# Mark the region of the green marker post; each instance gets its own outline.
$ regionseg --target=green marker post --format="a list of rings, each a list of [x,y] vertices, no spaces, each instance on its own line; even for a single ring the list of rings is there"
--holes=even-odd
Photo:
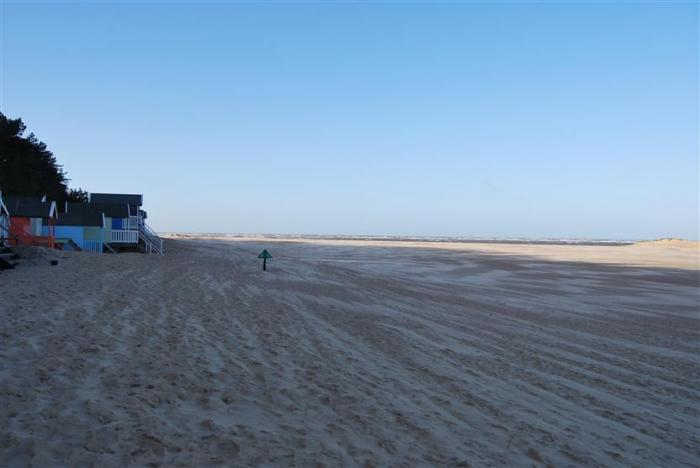
[[[265,248],[257,257],[263,259],[263,271],[266,271],[266,262],[268,258],[272,258],[272,256]]]

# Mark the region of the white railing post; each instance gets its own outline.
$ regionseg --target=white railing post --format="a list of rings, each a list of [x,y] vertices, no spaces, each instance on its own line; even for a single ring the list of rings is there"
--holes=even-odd
[[[102,242],[97,240],[83,240],[82,243],[81,248],[85,251],[95,252],[98,253],[102,253]]]

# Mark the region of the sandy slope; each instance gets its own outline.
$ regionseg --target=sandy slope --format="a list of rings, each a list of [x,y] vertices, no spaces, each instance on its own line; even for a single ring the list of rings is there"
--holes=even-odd
[[[0,466],[241,465],[351,466],[424,465],[493,466],[566,465],[696,466],[700,458],[700,366],[698,244],[606,247],[415,245],[389,243],[169,240],[167,256],[62,254],[58,267],[47,266],[43,257],[24,261],[21,268],[0,275]],[[265,246],[275,255],[264,275],[255,255]]]

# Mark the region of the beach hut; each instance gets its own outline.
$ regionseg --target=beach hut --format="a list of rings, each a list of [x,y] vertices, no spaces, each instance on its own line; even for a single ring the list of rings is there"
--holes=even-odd
[[[138,229],[128,230],[129,214],[129,210],[128,205],[123,204],[89,203],[89,207],[104,214],[104,228],[102,232],[102,239],[104,243],[111,244],[138,244]]]
[[[65,208],[65,212],[59,216],[55,229],[55,242],[65,250],[82,250],[102,253],[103,249],[103,234],[105,223],[105,218],[103,213],[95,207],[82,203],[66,203]]]
[[[9,213],[10,220],[8,241],[13,244],[42,246],[54,248],[54,233],[57,216],[56,202],[48,202],[45,197],[6,197],[4,203]]]
[[[163,253],[163,244],[161,238],[145,223],[146,213],[142,208],[144,195],[136,194],[90,193],[89,204],[104,212],[105,222],[103,233],[103,241],[109,248],[120,249],[136,248],[149,253]]]

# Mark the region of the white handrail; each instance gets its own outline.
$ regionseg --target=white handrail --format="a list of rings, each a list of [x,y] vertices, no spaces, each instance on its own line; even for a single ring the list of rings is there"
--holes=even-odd
[[[111,242],[122,243],[138,243],[138,235],[139,231],[127,230],[111,230]]]
[[[144,242],[150,250],[154,250],[163,255],[163,242],[161,238],[160,238],[143,220],[140,225],[141,229],[139,231],[143,238]]]
[[[162,246],[162,239],[160,242],[156,242],[148,237],[143,232],[139,231],[140,238],[143,240],[145,246],[148,253],[152,253],[154,250],[159,254],[163,255]]]

